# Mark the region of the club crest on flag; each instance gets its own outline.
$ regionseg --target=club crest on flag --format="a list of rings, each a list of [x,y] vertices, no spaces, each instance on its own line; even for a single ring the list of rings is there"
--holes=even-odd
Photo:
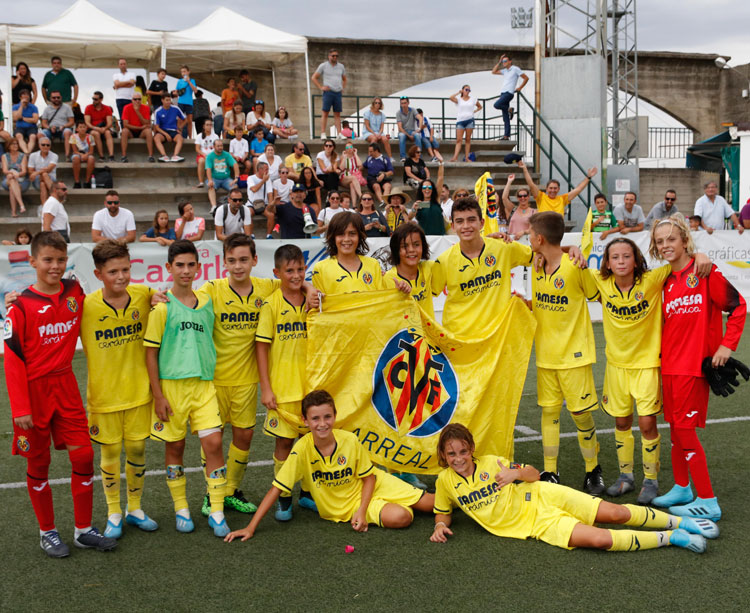
[[[403,435],[414,437],[427,437],[435,434],[448,424],[457,407],[459,392],[458,378],[452,365],[444,353],[429,345],[427,339],[413,331],[402,329],[389,339],[377,359],[373,374],[372,406],[389,427]]]

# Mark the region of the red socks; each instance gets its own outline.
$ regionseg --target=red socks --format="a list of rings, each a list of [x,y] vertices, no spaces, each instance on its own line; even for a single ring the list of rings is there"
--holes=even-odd
[[[48,448],[47,451],[33,457],[27,457],[27,486],[32,505],[41,530],[47,531],[55,528],[53,501],[51,489],[48,479],[48,472],[50,461],[50,453]]]
[[[93,449],[90,445],[85,447],[80,447],[68,452],[72,468],[71,481],[71,490],[73,499],[75,527],[80,529],[89,527],[92,523],[93,491],[93,483],[94,471],[93,460],[94,456]]]
[[[674,478],[677,485],[685,486],[689,484],[688,472],[694,483],[698,498],[713,498],[714,494],[710,479],[705,452],[694,428],[671,428],[672,450],[671,452]]]

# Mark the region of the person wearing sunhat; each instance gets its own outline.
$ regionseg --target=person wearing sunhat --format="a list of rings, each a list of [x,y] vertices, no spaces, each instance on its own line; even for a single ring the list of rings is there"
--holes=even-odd
[[[390,232],[393,232],[396,228],[410,220],[414,217],[416,211],[407,211],[406,206],[411,200],[410,195],[397,186],[389,195],[385,196],[386,207],[385,208],[385,215]]]

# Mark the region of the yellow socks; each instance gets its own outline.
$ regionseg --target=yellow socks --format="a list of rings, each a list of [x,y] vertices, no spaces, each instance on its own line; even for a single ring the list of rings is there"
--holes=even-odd
[[[122,512],[120,500],[120,470],[121,442],[107,445],[101,445],[100,468],[105,497],[108,509],[108,515],[121,514]]]
[[[188,509],[188,503],[186,495],[186,479],[183,465],[166,465],[166,476],[167,482],[174,505],[175,512]]]
[[[219,512],[223,514],[224,506],[224,498],[227,481],[226,477],[227,469],[225,465],[208,473],[204,471],[211,507],[211,513]]]
[[[638,505],[626,504],[624,505],[630,512],[631,518],[623,524],[630,526],[635,526],[641,528],[652,528],[672,530],[679,527],[680,518],[669,514],[665,512],[648,507]]]
[[[229,448],[227,458],[226,483],[225,496],[230,496],[234,494],[235,490],[239,489],[244,476],[249,458],[249,450],[244,451],[238,448],[232,443]]]
[[[634,437],[632,433],[632,428],[625,431],[615,430],[615,435],[616,449],[620,473],[628,474],[632,475],[633,471],[634,457]]]
[[[644,478],[656,480],[660,469],[660,448],[661,436],[659,434],[656,439],[648,440],[642,437],[642,454]]]
[[[598,454],[599,448],[596,435],[595,425],[591,412],[576,414],[570,413],[578,431],[578,440],[581,453],[585,462],[586,472],[591,472],[598,464]]]
[[[634,551],[652,549],[669,545],[672,530],[652,532],[648,531],[619,530],[609,530],[612,537],[613,544],[608,551]]]
[[[135,441],[126,441],[124,442],[126,458],[126,465],[125,470],[126,476],[128,509],[129,513],[140,509],[146,470],[145,465],[145,440]]]
[[[555,407],[542,407],[541,424],[544,461],[544,471],[558,473],[557,460],[559,453],[560,425],[560,418],[561,406]]]

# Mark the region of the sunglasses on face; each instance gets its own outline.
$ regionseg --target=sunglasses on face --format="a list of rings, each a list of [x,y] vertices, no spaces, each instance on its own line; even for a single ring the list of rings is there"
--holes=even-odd
[[[120,203],[120,201],[118,200],[107,200],[106,203],[112,205],[116,205]]]
[[[468,193],[460,193],[455,195],[457,196],[455,197],[459,198],[468,197]]]
[[[372,201],[372,198],[370,197],[363,197],[362,196],[361,201]]]
[[[665,197],[664,200],[667,201],[674,201],[677,199],[675,198],[669,197]]]
[[[323,146],[326,148],[331,148],[335,146],[332,144],[327,144]]]
[[[518,194],[518,198],[528,198],[529,196],[528,194],[524,193],[522,194]]]
[[[229,199],[233,202],[242,202],[242,198],[231,198]]]
[[[425,185],[421,187],[423,188],[421,189],[426,190],[431,190],[434,188],[430,185]]]
[[[50,147],[50,144],[48,143],[40,143],[40,147]]]
[[[58,186],[57,191],[67,192],[68,190],[68,188],[66,187],[59,187]]]

